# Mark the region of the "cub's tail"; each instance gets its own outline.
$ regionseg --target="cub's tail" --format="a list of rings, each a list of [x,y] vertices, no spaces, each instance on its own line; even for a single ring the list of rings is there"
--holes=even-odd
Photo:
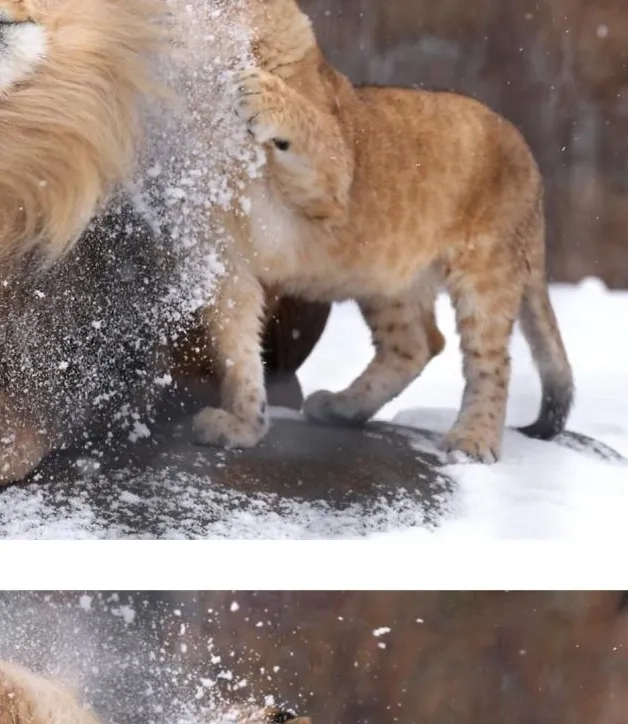
[[[542,402],[537,420],[529,426],[520,428],[520,432],[529,437],[546,440],[551,439],[564,430],[567,418],[573,403],[574,393],[574,385],[572,372],[558,327],[557,321],[551,304],[545,279],[540,273],[531,279],[524,295],[520,316],[522,330],[529,345],[541,379],[542,389]]]

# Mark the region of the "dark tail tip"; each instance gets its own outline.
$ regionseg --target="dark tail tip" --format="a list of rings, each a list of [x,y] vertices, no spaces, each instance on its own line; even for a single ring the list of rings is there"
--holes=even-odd
[[[570,381],[566,383],[548,385],[543,392],[543,396],[540,413],[536,421],[530,425],[518,429],[521,433],[530,438],[542,440],[551,440],[559,434],[564,431],[568,416],[573,403],[574,392],[573,385]]]

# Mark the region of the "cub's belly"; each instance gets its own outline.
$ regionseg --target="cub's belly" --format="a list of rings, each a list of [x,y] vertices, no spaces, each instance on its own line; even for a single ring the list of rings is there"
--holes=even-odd
[[[384,296],[396,297],[408,290],[414,282],[414,277],[407,275],[402,278],[386,274],[373,268],[347,268],[333,264],[333,259],[327,259],[318,264],[302,264],[281,273],[281,266],[267,265],[259,274],[260,281],[269,286],[277,286],[287,294],[296,296],[312,301],[339,301]]]

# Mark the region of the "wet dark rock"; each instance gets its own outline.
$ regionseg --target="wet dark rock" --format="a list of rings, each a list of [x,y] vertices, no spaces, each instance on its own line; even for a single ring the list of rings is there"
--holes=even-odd
[[[215,385],[200,382],[184,391],[172,391],[163,399],[149,437],[131,442],[126,434],[108,440],[93,438],[87,445],[50,456],[28,480],[0,493],[0,537],[202,538],[223,537],[298,538],[323,538],[350,537],[417,526],[434,529],[446,514],[457,487],[443,468],[447,461],[439,451],[440,433],[373,421],[364,428],[316,426],[305,422],[296,411],[302,397],[295,375],[276,378],[269,385],[271,404],[278,405],[269,435],[259,446],[248,450],[222,450],[195,444],[190,417],[201,405],[217,403]],[[565,432],[553,443],[605,461],[621,461],[621,456],[606,445],[578,433]]]
[[[86,448],[73,448],[50,456],[28,480],[0,494],[0,535],[40,537],[52,529],[65,534],[64,519],[68,527],[76,526],[75,534],[102,537],[249,537],[247,530],[257,537],[342,537],[350,526],[352,533],[360,534],[415,524],[430,526],[437,524],[454,484],[442,471],[437,455],[415,450],[410,443],[422,433],[373,422],[365,430],[308,425],[294,410],[280,411],[266,439],[254,449],[226,451],[196,444],[192,433],[191,412],[205,402],[215,402],[215,389],[209,384],[203,394],[173,395],[163,404],[149,438],[131,442],[124,437],[106,441],[93,439]],[[287,379],[270,386],[271,402],[277,402],[277,393],[294,402],[294,387],[289,395]],[[38,517],[28,510],[27,519],[18,522],[29,496],[38,501]],[[2,495],[19,498],[16,506],[2,505]]]

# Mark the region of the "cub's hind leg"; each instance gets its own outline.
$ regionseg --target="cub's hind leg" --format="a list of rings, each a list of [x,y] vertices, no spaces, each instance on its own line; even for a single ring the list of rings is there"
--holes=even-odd
[[[215,363],[221,378],[221,409],[208,407],[197,414],[194,420],[194,426],[197,439],[200,443],[230,448],[237,447],[251,447],[258,443],[268,430],[269,418],[267,407],[261,344],[265,298],[264,290],[256,279],[245,270],[239,270],[223,280],[218,300],[204,311],[204,319],[211,349],[215,355]]]
[[[378,412],[380,408],[400,394],[422,371],[429,361],[441,352],[444,346],[444,339],[436,324],[434,309],[436,286],[427,284],[413,289],[405,295],[397,298],[371,300],[360,304],[361,311],[371,331],[376,355],[361,375],[344,391],[337,393],[326,391],[315,392],[304,403],[303,412],[309,419],[320,422],[334,422],[348,424],[362,424]]]
[[[445,450],[451,453],[459,452],[472,459],[487,463],[499,460],[505,419],[510,372],[509,343],[514,323],[519,311],[523,290],[523,274],[510,257],[508,250],[503,248],[493,249],[483,264],[462,263],[446,282],[455,308],[458,331],[460,335],[465,385],[461,407],[456,422],[444,440]]]

